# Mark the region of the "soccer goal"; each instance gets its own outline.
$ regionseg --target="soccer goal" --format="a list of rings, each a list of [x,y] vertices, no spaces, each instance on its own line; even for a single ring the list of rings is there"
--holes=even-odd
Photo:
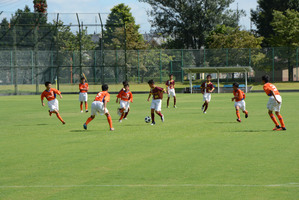
[[[194,67],[185,67],[183,68],[184,72],[188,74],[188,76],[190,87],[190,92],[191,94],[193,89],[192,82],[192,75],[195,73],[216,73],[217,75],[217,89],[219,94],[220,92],[220,82],[219,84],[220,74],[223,73],[244,73],[245,81],[245,93],[249,92],[248,91],[247,80],[248,77],[247,76],[248,73],[253,71],[251,67],[249,66],[236,66],[218,67],[196,67],[192,66]]]

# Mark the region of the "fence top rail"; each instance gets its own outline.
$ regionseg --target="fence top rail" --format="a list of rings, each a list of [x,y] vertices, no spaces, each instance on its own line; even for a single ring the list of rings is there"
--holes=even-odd
[[[183,67],[184,72],[189,73],[225,73],[242,72],[249,72],[253,71],[252,67],[248,66],[236,66],[218,67],[197,67],[193,66],[191,67]]]

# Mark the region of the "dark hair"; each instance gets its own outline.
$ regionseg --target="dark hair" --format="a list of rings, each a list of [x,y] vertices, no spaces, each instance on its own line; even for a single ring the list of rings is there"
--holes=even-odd
[[[169,74],[169,78],[171,76],[173,76],[173,74]]]
[[[102,87],[102,91],[107,91],[109,87],[108,86],[107,84],[103,84]]]
[[[268,75],[264,75],[263,77],[262,75],[262,80],[266,82],[264,83],[268,83],[270,78]]]
[[[238,88],[239,87],[239,83],[238,82],[234,82],[236,83],[233,83],[233,87],[234,86]]]
[[[83,77],[81,77],[81,81],[84,80],[86,79]]]
[[[123,85],[124,87],[127,83],[128,85],[128,81],[123,81],[123,83],[122,81]]]
[[[127,84],[124,84],[124,88],[125,87],[129,86],[128,82]]]
[[[210,74],[206,76],[208,77],[206,78],[210,77],[211,79],[211,75]]]
[[[148,81],[148,84],[154,84],[154,80],[152,79]]]
[[[45,83],[46,88],[49,84],[50,84],[52,83],[48,81],[46,82]]]

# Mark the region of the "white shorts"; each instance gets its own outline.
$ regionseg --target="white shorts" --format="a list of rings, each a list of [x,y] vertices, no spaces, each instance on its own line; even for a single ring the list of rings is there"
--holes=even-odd
[[[58,112],[59,108],[59,104],[57,99],[55,99],[51,101],[48,101],[48,106],[50,110],[50,111],[54,111],[57,110]]]
[[[176,96],[175,91],[175,89],[168,89],[168,97],[175,97]]]
[[[153,99],[151,105],[151,109],[153,109],[157,111],[161,111],[162,100],[160,99]]]
[[[81,102],[85,101],[86,103],[88,100],[88,96],[87,92],[83,93],[80,92],[79,95],[79,101]]]
[[[267,105],[267,109],[271,111],[280,112],[282,101],[282,99],[280,95],[275,95],[276,99],[281,103],[277,103],[277,102],[274,98],[274,96],[269,97],[269,99]]]
[[[240,100],[242,101],[235,102],[234,106],[237,107],[238,106],[240,110],[245,111],[246,109],[246,104],[244,100]]]
[[[205,102],[206,101],[210,102],[211,100],[211,93],[207,93],[203,94],[203,101]]]
[[[106,108],[104,111],[104,103],[99,101],[93,101],[92,105],[91,106],[91,115],[97,115],[97,113],[100,113],[102,115],[106,113],[108,113],[108,109]]]
[[[120,108],[124,108],[124,112],[128,112],[128,110],[130,106],[130,101],[126,101],[120,100]]]

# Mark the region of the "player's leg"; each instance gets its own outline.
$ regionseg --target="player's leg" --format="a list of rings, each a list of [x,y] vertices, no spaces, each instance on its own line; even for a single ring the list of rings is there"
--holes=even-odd
[[[88,112],[88,95],[86,92],[84,95],[85,108],[85,112]]]
[[[122,122],[123,117],[124,119],[125,112],[124,112],[126,109],[124,106],[121,110],[121,116],[119,120],[119,122]]]
[[[110,131],[114,131],[114,128],[113,127],[111,115],[108,113],[110,112],[106,112],[105,114],[107,118],[110,129]]]
[[[88,103],[89,102],[85,101],[85,112],[88,112]]]
[[[167,108],[169,108],[170,95],[169,97],[168,95],[167,102]]]
[[[65,124],[65,122],[60,115],[58,110],[55,110],[54,113],[56,113],[57,118],[63,123],[61,124]]]
[[[156,114],[160,116],[162,122],[164,122],[164,116],[161,112],[161,110],[162,100],[158,100],[156,103],[156,105],[155,110]]]
[[[285,126],[284,121],[279,111],[276,111],[275,113],[279,120],[281,125],[281,130],[286,130]]]
[[[276,119],[276,118],[273,113],[272,110],[268,110],[268,113],[270,117],[274,123],[275,124],[275,128],[272,130],[276,130],[280,128],[279,124]]]
[[[80,101],[80,112],[83,113],[83,101]]]
[[[176,108],[176,96],[173,96],[174,100],[174,108]]]
[[[248,118],[248,111],[246,109],[246,104],[244,100],[242,100],[241,103],[241,107],[240,108],[245,115],[245,118]]]
[[[97,106],[97,102],[94,101],[91,106],[91,115],[83,125],[84,129],[87,129],[87,125],[94,119],[96,114],[98,110]]]
[[[128,113],[129,115],[130,108],[129,106],[126,113],[125,111],[124,119],[127,119]]]
[[[86,131],[87,128],[87,126],[95,117],[95,115],[91,115],[86,121],[83,125],[83,127]]]
[[[150,125],[154,125],[155,123],[155,113],[154,115],[155,109],[153,108],[151,108],[151,114],[152,124]]]
[[[207,113],[206,112],[208,108],[209,102],[207,99],[205,102],[205,105],[203,113]]]
[[[239,108],[240,110],[240,106],[236,104],[238,104],[239,103],[235,102],[235,106],[237,119],[238,122],[241,122]]]

